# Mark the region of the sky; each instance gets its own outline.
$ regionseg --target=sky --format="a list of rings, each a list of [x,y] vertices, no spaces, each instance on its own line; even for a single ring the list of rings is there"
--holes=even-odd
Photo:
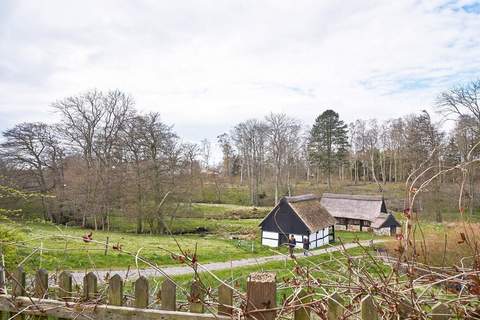
[[[454,86],[480,78],[480,1],[382,1],[232,0],[226,1],[88,0],[76,1],[0,0],[0,132],[20,122],[40,121],[54,122],[59,119],[51,107],[51,102],[95,88],[103,90],[118,89],[133,95],[138,111],[158,111],[166,123],[173,124],[176,131],[186,141],[199,142],[203,137],[215,141],[217,135],[226,132],[238,122],[251,118],[262,118],[270,112],[282,112],[299,119],[307,126],[312,124],[316,116],[328,108],[337,111],[346,123],[361,118],[389,119],[425,109],[432,112],[435,98],[440,92]]]

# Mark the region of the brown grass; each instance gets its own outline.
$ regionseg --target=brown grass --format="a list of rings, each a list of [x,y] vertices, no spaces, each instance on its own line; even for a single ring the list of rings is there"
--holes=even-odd
[[[416,261],[433,266],[441,267],[464,266],[472,267],[475,260],[474,257],[476,251],[474,246],[479,243],[480,233],[480,223],[467,223],[457,222],[455,223],[416,225],[414,230],[412,239],[415,243],[414,249],[409,251],[407,255],[409,260],[416,254]],[[400,252],[400,243],[397,241],[385,243],[386,248],[389,254],[397,257]]]

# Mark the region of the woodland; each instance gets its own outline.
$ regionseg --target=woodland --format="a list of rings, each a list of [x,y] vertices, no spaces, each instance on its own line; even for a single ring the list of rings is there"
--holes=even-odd
[[[273,206],[281,196],[310,192],[320,193],[326,190],[383,194],[391,200],[392,209],[400,211],[406,208],[402,188],[410,174],[427,162],[430,168],[423,179],[479,156],[478,148],[472,150],[480,136],[480,79],[439,93],[432,107],[444,119],[449,119],[452,126],[446,128],[445,121],[434,121],[432,115],[425,110],[388,120],[360,119],[347,124],[335,110],[319,108],[319,114],[311,126],[285,114],[274,113],[240,122],[228,132],[219,134],[216,141],[203,140],[199,143],[186,142],[175,131],[174,125],[163,122],[159,113],[140,113],[132,96],[118,90],[105,91],[91,90],[53,102],[50,107],[61,117],[59,123],[23,122],[4,131],[0,146],[0,183],[2,187],[1,207],[9,218],[39,218],[59,224],[70,224],[108,230],[124,219],[136,222],[136,232],[164,233],[167,218],[174,219],[176,215],[189,215],[193,203],[224,203],[251,206]],[[419,201],[419,209],[426,208],[425,216],[440,222],[448,215],[458,211],[454,199],[461,187],[459,175],[447,172],[439,177],[422,195]],[[462,210],[472,215],[478,214],[478,168],[471,166],[466,169],[467,182],[463,189]],[[222,162],[212,162],[214,143],[222,151]]]

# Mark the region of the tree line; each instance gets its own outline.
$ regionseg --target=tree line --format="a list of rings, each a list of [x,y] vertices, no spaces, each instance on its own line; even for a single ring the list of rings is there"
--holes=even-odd
[[[480,79],[448,90],[439,94],[434,107],[446,117],[454,117],[455,127],[446,131],[425,111],[385,121],[359,119],[347,125],[334,110],[328,109],[319,114],[310,128],[295,118],[281,113],[272,113],[262,118],[255,118],[240,122],[229,131],[218,136],[216,141],[222,153],[222,161],[218,164],[212,163],[212,142],[205,139],[198,144],[183,141],[170,125],[163,122],[159,113],[142,113],[137,110],[133,97],[118,90],[106,91],[92,90],[56,101],[51,105],[61,119],[55,124],[36,122],[20,123],[3,132],[3,140],[0,146],[0,185],[41,194],[40,203],[43,219],[58,223],[70,223],[97,228],[108,229],[115,216],[127,216],[135,220],[137,232],[164,233],[168,227],[167,220],[174,218],[178,209],[195,201],[206,201],[206,190],[214,190],[215,202],[222,202],[224,191],[233,186],[245,187],[248,192],[248,203],[254,205],[273,205],[282,195],[295,194],[298,184],[314,186],[324,183],[329,190],[336,182],[357,184],[375,182],[380,193],[386,184],[406,181],[411,173],[427,161],[437,171],[462,162],[472,155],[470,151],[480,139]],[[468,173],[468,193],[471,211],[475,205],[477,173],[473,168]],[[455,183],[455,177],[443,176],[441,182]],[[2,201],[15,206],[15,201],[6,197]]]
[[[358,119],[346,125],[334,110],[326,110],[317,117],[311,127],[305,127],[296,119],[283,114],[271,114],[262,119],[252,119],[239,123],[230,132],[219,135],[218,140],[223,152],[223,161],[222,172],[226,175],[240,176],[240,183],[248,184],[251,196],[251,204],[258,204],[264,190],[273,190],[275,203],[280,195],[295,193],[294,188],[300,181],[316,184],[325,183],[328,189],[332,189],[332,180],[356,184],[371,182],[377,183],[379,193],[387,183],[405,182],[412,173],[427,162],[434,167],[426,178],[446,168],[454,166],[466,160],[470,151],[474,149],[470,156],[479,156],[479,148],[475,146],[480,140],[480,79],[462,86],[455,87],[439,94],[434,105],[436,111],[454,121],[454,127],[449,130],[442,129],[441,123],[435,122],[426,110],[385,121],[374,119]],[[469,186],[467,192],[471,204],[469,209],[474,210],[477,175],[473,167],[468,173]],[[440,180],[455,183],[456,179],[452,176],[442,176]]]

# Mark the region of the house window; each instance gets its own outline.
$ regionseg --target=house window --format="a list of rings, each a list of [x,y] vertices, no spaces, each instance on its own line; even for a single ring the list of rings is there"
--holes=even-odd
[[[369,227],[371,223],[370,221],[366,220],[363,221],[363,226]]]

